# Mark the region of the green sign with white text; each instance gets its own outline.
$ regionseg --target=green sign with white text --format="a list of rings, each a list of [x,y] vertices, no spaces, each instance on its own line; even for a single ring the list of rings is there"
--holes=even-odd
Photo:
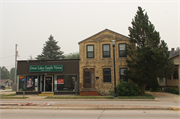
[[[29,71],[32,72],[58,72],[63,71],[63,65],[33,65],[29,67]]]

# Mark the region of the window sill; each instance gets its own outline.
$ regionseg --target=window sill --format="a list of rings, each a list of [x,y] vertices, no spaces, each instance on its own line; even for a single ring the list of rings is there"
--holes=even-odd
[[[106,59],[104,60],[108,59],[111,59],[112,61],[112,58],[102,58],[102,60]]]
[[[104,82],[102,83],[108,84],[112,84],[112,82]]]
[[[95,58],[86,58],[86,60],[93,59],[97,59]]]
[[[128,58],[126,57],[118,57],[119,59],[124,58]]]

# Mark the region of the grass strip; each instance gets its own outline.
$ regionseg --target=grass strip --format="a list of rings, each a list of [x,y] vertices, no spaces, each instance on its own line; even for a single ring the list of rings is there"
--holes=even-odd
[[[23,97],[25,98],[21,97],[11,97],[17,95],[15,94],[0,94],[0,99],[25,99],[29,97]]]
[[[113,97],[108,97],[94,96],[83,96],[69,97],[57,97],[49,96],[44,99],[113,99]]]
[[[156,99],[152,96],[153,97],[149,96],[119,96],[118,99]]]
[[[4,97],[9,96],[15,96],[17,94],[0,94],[0,96],[6,96]]]
[[[25,98],[21,97],[14,97],[6,96],[8,97],[1,96],[0,98],[3,99],[25,99],[29,97],[23,97]]]
[[[118,96],[118,99],[154,99],[156,98],[149,94],[144,94],[140,96]]]

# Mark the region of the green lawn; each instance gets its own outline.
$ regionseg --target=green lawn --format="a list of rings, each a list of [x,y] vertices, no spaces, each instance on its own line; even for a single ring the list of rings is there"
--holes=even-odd
[[[0,94],[0,99],[25,99],[29,97],[23,97],[25,98],[21,97],[12,97],[16,95],[17,94],[6,94],[8,95],[4,94]]]
[[[65,97],[59,96],[60,97],[53,96],[49,96],[44,99],[113,99],[113,96],[69,96]],[[145,94],[141,96],[118,96],[118,99],[155,99],[152,95],[148,94]]]
[[[112,95],[111,97],[109,96],[81,96],[67,97],[57,97],[53,96],[55,97],[51,96],[49,96],[44,99],[113,99]]]
[[[145,95],[137,96],[118,96],[118,99],[154,99],[156,98],[149,94],[143,94]]]

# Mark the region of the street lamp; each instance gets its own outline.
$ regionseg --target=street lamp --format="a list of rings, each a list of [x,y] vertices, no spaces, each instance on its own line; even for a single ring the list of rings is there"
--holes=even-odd
[[[117,97],[116,90],[117,90],[116,87],[116,79],[115,66],[115,40],[112,40],[113,52],[114,66],[114,97]]]

